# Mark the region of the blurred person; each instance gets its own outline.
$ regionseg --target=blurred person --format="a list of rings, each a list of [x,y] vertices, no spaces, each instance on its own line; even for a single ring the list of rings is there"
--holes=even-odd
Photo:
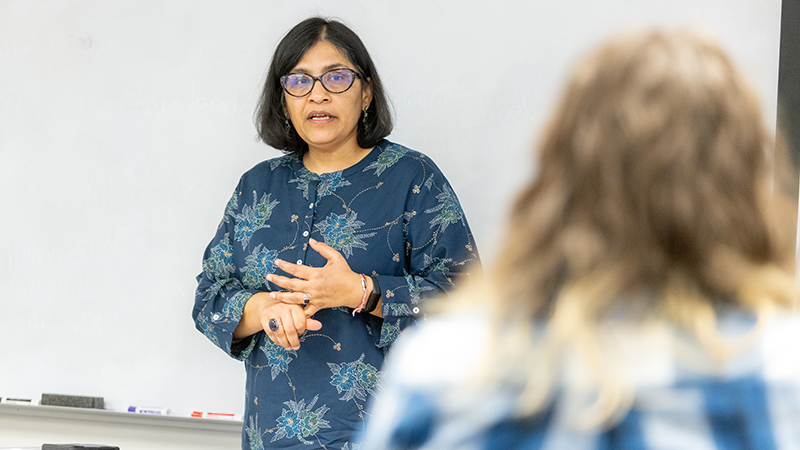
[[[774,146],[753,91],[718,43],[693,31],[638,30],[611,38],[577,66],[539,144],[539,173],[521,192],[512,209],[503,249],[483,284],[473,284],[436,306],[440,314],[401,339],[387,362],[385,388],[375,402],[364,442],[364,449],[744,449],[798,449],[800,444],[800,322],[793,309],[798,295],[793,274],[794,204],[782,174],[787,172],[786,155]]]
[[[392,129],[390,106],[373,61],[359,37],[342,22],[315,17],[300,22],[285,35],[274,52],[255,119],[261,140],[286,154],[258,164],[240,178],[215,235],[204,253],[193,312],[196,328],[231,357],[242,360],[247,374],[242,449],[299,449],[314,448],[355,450],[354,434],[365,426],[367,401],[381,386],[383,358],[402,330],[416,321],[425,298],[451,290],[478,260],[478,253],[461,206],[449,182],[428,156],[385,139]],[[226,380],[209,380],[209,389]]]

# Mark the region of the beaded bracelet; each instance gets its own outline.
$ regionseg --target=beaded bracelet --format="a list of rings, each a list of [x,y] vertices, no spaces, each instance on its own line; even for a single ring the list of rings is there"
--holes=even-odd
[[[361,278],[361,282],[363,291],[363,294],[360,306],[357,308],[353,310],[352,315],[355,316],[355,314],[361,312],[364,307],[365,307],[367,296],[367,286],[366,279],[365,275],[361,274],[359,274]]]

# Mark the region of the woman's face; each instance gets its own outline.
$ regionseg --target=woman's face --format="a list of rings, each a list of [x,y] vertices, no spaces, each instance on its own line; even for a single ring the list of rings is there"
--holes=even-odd
[[[350,148],[357,149],[357,126],[364,108],[368,106],[372,98],[371,89],[367,81],[356,78],[352,86],[347,91],[335,94],[327,91],[322,85],[320,81],[316,81],[311,92],[304,97],[295,97],[284,92],[289,118],[299,135],[308,145],[310,151],[333,151]],[[317,77],[335,69],[354,69],[353,64],[333,45],[326,41],[320,41],[310,48],[290,73],[302,73]]]

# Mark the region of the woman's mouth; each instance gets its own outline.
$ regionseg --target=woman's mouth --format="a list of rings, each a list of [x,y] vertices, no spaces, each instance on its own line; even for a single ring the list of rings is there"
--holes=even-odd
[[[331,120],[335,117],[334,116],[326,112],[318,112],[316,111],[309,114],[308,119],[313,122],[322,122]]]

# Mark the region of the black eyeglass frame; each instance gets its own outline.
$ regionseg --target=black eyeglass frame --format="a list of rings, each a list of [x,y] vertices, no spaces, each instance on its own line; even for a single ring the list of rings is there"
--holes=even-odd
[[[284,75],[280,77],[280,83],[284,91],[291,96],[297,98],[301,98],[310,94],[313,90],[317,81],[319,81],[323,88],[330,93],[335,94],[343,93],[349,90],[357,79],[362,79],[362,76],[356,70],[345,68],[341,68],[337,69],[333,69],[326,72],[321,75],[316,77],[306,73],[292,73]],[[329,89],[322,80],[323,77],[333,72],[338,72],[350,72],[353,76],[350,85],[342,91],[334,92]],[[296,95],[291,93],[286,86],[286,81],[290,75],[302,75],[310,77],[313,81],[311,86],[308,92],[302,95]]]

